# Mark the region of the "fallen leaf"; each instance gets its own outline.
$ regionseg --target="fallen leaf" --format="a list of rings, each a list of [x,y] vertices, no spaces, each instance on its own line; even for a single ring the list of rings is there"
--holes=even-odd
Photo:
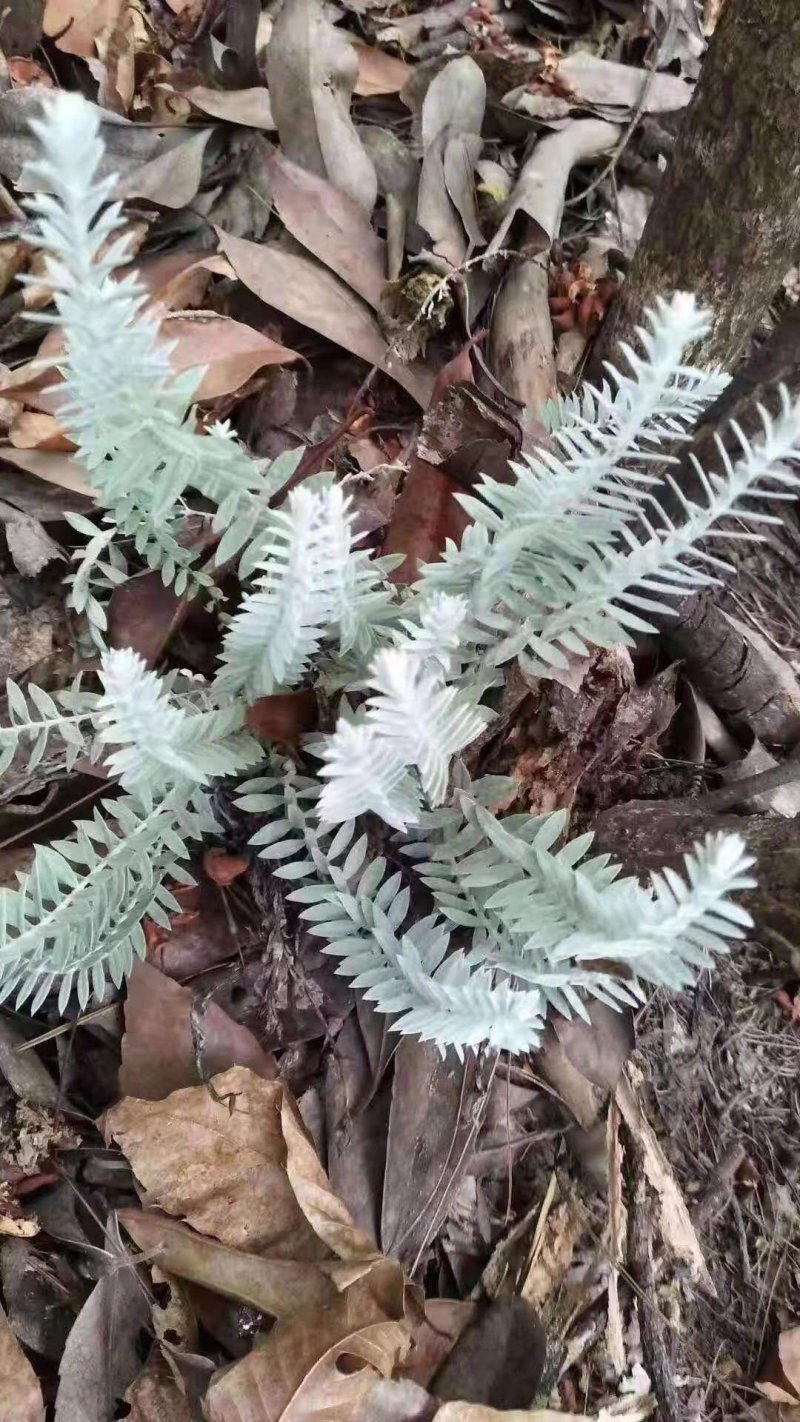
[[[263,86],[237,90],[220,90],[196,85],[182,91],[184,96],[203,113],[223,121],[267,131],[275,131],[276,125],[273,116],[269,92]]]
[[[52,414],[31,410],[23,410],[15,418],[9,430],[9,438],[14,448],[60,453],[74,452],[75,446],[65,435],[58,422]]]
[[[247,709],[245,720],[246,727],[264,740],[297,741],[305,734],[317,728],[319,721],[319,709],[315,692],[309,689],[285,693],[279,693],[260,698]]]
[[[375,169],[379,192],[385,199],[387,237],[387,276],[392,282],[399,277],[405,254],[405,235],[408,225],[416,211],[420,168],[419,161],[405,144],[390,130],[371,125],[360,129],[362,141]]]
[[[400,93],[408,80],[411,70],[404,61],[393,56],[381,49],[356,41],[353,45],[358,61],[358,75],[353,93],[361,97],[372,97],[382,95]]]
[[[230,261],[240,281],[264,301],[369,363],[386,371],[424,408],[429,402],[434,383],[433,375],[420,361],[404,365],[394,356],[372,312],[347,286],[323,267],[274,243],[260,244],[233,237],[217,229],[221,249]]]
[[[472,174],[482,148],[481,131],[486,101],[486,82],[480,69],[470,55],[451,60],[435,77],[427,90],[422,111],[423,158],[417,207],[417,221],[430,236],[433,252],[455,267],[462,265],[472,245],[480,239]]]
[[[626,108],[632,111],[661,113],[681,109],[689,103],[694,87],[675,75],[650,71],[604,59],[586,50],[576,49],[564,57],[559,56],[556,73],[559,80],[565,82],[576,99],[583,103],[612,108]]]
[[[37,450],[20,450],[12,448],[3,448],[0,452],[0,457],[3,461],[73,493],[93,497],[92,490],[86,472],[72,455],[50,453]]]
[[[17,1340],[8,1322],[5,1312],[0,1305],[0,1415],[12,1422],[44,1422],[44,1404],[41,1389],[32,1367]]]
[[[126,1098],[106,1114],[106,1130],[124,1152],[147,1195],[147,1202],[185,1219],[191,1225],[233,1247],[268,1253],[273,1257],[303,1261],[323,1258],[327,1251],[301,1209],[286,1173],[287,1155],[280,1114],[285,1089],[281,1083],[263,1080],[248,1069],[238,1066],[214,1077],[209,1084],[175,1091],[162,1102]]]
[[[200,1081],[199,1064],[207,1078],[233,1066],[247,1067],[269,1081],[277,1075],[277,1068],[272,1054],[265,1051],[246,1027],[233,1021],[218,1004],[212,1001],[196,1012],[196,993],[168,978],[150,963],[137,961],[128,979],[125,1009],[125,1032],[121,1043],[120,1091],[126,1096],[155,1101],[162,1100],[175,1090],[194,1085]]]
[[[385,1253],[411,1263],[427,1243],[443,1211],[444,1201],[458,1184],[466,1166],[473,1124],[472,1111],[476,1092],[474,1057],[460,1063],[451,1050],[444,1059],[432,1044],[402,1039],[396,1052],[381,1219],[381,1244]]]
[[[38,519],[21,513],[10,505],[0,502],[0,519],[3,523],[9,552],[17,571],[25,577],[35,577],[51,561],[65,558],[63,552],[42,526]]]
[[[508,1409],[525,1403],[538,1392],[547,1350],[547,1336],[535,1309],[525,1299],[499,1296],[478,1310],[460,1336],[431,1384],[432,1391],[445,1401],[458,1399]]]
[[[202,181],[205,149],[214,129],[210,126],[204,129],[194,129],[187,133],[173,132],[168,143],[154,157],[121,177],[114,190],[116,199],[145,199],[169,209],[180,209],[188,206],[197,195]]]
[[[257,1254],[231,1248],[204,1236],[156,1211],[142,1211],[126,1208],[118,1212],[120,1223],[149,1260],[170,1274],[276,1318],[286,1317],[306,1309],[323,1307],[337,1297],[336,1285],[321,1268],[312,1263],[264,1258]]]
[[[355,1282],[327,1308],[307,1311],[279,1324],[250,1354],[211,1382],[204,1404],[208,1422],[305,1422],[324,1417],[327,1422],[351,1422],[362,1414],[376,1377],[390,1377],[409,1349],[410,1340],[402,1278],[396,1267],[386,1261],[364,1279]]]
[[[168,1367],[162,1360],[150,1364],[134,1381],[126,1391],[124,1399],[130,1409],[124,1414],[128,1422],[194,1422],[196,1414],[187,1397],[183,1394]]]
[[[294,1102],[288,1091],[284,1091],[281,1102],[281,1120],[286,1148],[286,1173],[300,1207],[316,1234],[340,1260],[373,1260],[376,1252],[373,1241],[356,1226],[345,1205],[332,1189]]]
[[[113,29],[127,5],[127,0],[47,0],[43,17],[42,26],[44,34],[54,41],[56,48],[65,53],[85,58],[93,58],[96,53],[96,41],[99,36]]]
[[[405,586],[415,581],[422,563],[435,560],[442,551],[448,538],[458,541],[469,519],[455,497],[457,486],[442,469],[426,460],[415,450],[399,497],[396,502],[383,551],[387,554],[405,554],[405,561],[391,575],[395,583]],[[466,382],[472,382],[472,366],[468,351],[462,351],[442,369],[436,380],[426,418],[433,417],[444,400],[447,390]]]
[[[67,1339],[59,1370],[59,1383],[55,1405],[55,1422],[104,1422],[118,1414],[117,1405],[142,1366],[137,1349],[140,1331],[150,1323],[150,1312],[146,1291],[131,1262],[120,1257],[97,1284],[79,1313]]]
[[[288,160],[282,153],[275,151],[268,156],[266,168],[274,203],[285,227],[304,247],[337,274],[375,309],[379,309],[387,271],[386,244],[373,230],[361,207],[328,181]]]
[[[173,370],[180,373],[193,368],[203,369],[202,378],[194,396],[195,400],[211,400],[238,390],[259,370],[267,366],[287,364],[301,359],[298,354],[251,327],[222,314],[209,311],[181,311],[167,314],[160,325],[159,334],[167,340],[175,343],[170,359]]]
[[[340,188],[369,215],[375,205],[377,186],[375,174],[350,115],[350,101],[358,73],[358,59],[349,41],[327,19],[320,0],[286,0],[275,21],[266,56],[267,83],[284,156]]]
[[[641,1152],[644,1171],[658,1201],[658,1224],[664,1244],[672,1255],[687,1265],[691,1277],[702,1284],[715,1297],[716,1292],[706,1265],[701,1245],[682,1194],[671,1167],[628,1079],[624,1076],[618,1081],[615,1091],[615,1100],[624,1121]]]

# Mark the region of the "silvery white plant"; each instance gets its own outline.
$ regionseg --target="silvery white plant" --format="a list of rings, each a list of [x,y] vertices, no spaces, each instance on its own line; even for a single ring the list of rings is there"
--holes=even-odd
[[[215,829],[206,787],[256,769],[239,788],[238,805],[262,820],[251,841],[344,974],[404,1031],[459,1049],[485,1044],[518,1052],[536,1046],[548,1010],[585,1015],[592,997],[616,1006],[641,1000],[645,983],[682,988],[750,924],[731,896],[751,884],[750,861],[738,836],[711,837],[687,858],[685,879],[668,870],[645,889],[602,856],[589,857],[590,836],[566,841],[564,816],[494,815],[511,788],[490,779],[470,783],[459,757],[492,720],[487,700],[511,658],[539,677],[594,649],[632,640],[672,595],[713,582],[725,568],[706,543],[734,507],[739,519],[763,519],[743,499],[794,495],[800,442],[800,408],[785,397],[777,420],[763,414],[764,436],[712,476],[698,469],[704,502],[681,500],[685,518],[676,526],[660,509],[654,468],[720,390],[725,377],[686,365],[683,352],[706,329],[708,318],[685,293],[658,303],[621,373],[550,412],[551,444],[513,466],[513,484],[484,477],[473,495],[458,495],[472,520],[459,546],[449,545],[404,597],[391,587],[391,560],[374,558],[360,545],[347,489],[320,475],[272,506],[288,471],[251,460],[225,426],[199,433],[188,410],[198,377],[175,379],[141,285],[125,271],[126,246],[112,179],[98,177],[102,155],[97,112],[76,97],[59,95],[36,125],[42,193],[33,202],[62,330],[63,419],[110,523],[81,526],[113,580],[125,576],[119,541],[126,539],[181,592],[197,584],[197,571],[179,540],[187,500],[197,493],[212,505],[221,561],[238,554],[246,593],[225,634],[219,673],[210,687],[159,677],[129,650],[103,650],[100,694],[76,686],[58,696],[8,685],[8,725],[0,730],[0,769],[61,742],[66,760],[101,756],[123,790],[67,839],[37,849],[32,871],[0,898],[0,995],[38,1006],[58,981],[63,1009],[75,987],[81,1004],[122,978],[145,947],[144,920],[167,921],[192,845]],[[325,676],[344,688],[335,731],[308,748],[321,759],[319,776],[269,757],[243,728],[246,706],[264,695]],[[399,833],[408,868],[401,871],[370,851],[369,812]],[[71,591],[86,606],[94,552],[85,554]],[[428,894],[428,913],[412,909],[412,879]],[[102,613],[90,608],[100,642]]]

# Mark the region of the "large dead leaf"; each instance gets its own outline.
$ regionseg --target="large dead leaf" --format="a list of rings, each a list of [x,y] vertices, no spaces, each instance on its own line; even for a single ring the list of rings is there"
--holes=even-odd
[[[119,1212],[120,1223],[149,1260],[168,1273],[276,1318],[287,1317],[305,1309],[322,1307],[336,1299],[337,1290],[329,1275],[313,1263],[268,1258],[227,1247],[216,1240],[205,1237],[159,1212],[124,1209]]]
[[[367,306],[342,282],[323,267],[274,243],[260,244],[231,236],[217,229],[221,248],[231,263],[238,278],[265,302],[371,364],[385,370],[424,408],[429,403],[434,383],[433,373],[419,361],[404,365],[393,355],[377,321]]]
[[[378,193],[375,174],[349,113],[350,100],[358,75],[358,59],[352,45],[327,19],[320,0],[285,0],[276,20],[266,55],[267,80],[275,120],[285,157],[323,178],[327,177],[333,185],[349,195],[367,214],[371,214]]]
[[[449,62],[432,81],[426,93],[422,113],[423,160],[416,219],[430,236],[433,251],[454,266],[460,266],[475,243],[480,240],[472,172],[483,148],[480,134],[486,102],[486,84],[482,71],[471,57],[463,56]]]
[[[268,1253],[275,1258],[306,1260],[323,1258],[327,1251],[300,1208],[286,1173],[287,1155],[280,1114],[284,1089],[281,1083],[265,1081],[246,1068],[235,1067],[213,1078],[208,1085],[178,1090],[158,1103],[127,1097],[106,1115],[106,1133],[120,1145],[147,1194],[146,1203],[154,1204],[233,1247]]]
[[[267,366],[290,363],[300,359],[298,354],[249,326],[225,315],[209,311],[169,313],[161,323],[160,334],[176,345],[170,358],[173,369],[178,373],[197,367],[205,368],[195,399],[210,400],[238,390],[259,370]]]
[[[47,0],[42,23],[44,34],[54,40],[56,47],[66,53],[85,58],[95,57],[98,38],[113,31],[127,5],[127,0]]]
[[[416,210],[420,168],[418,160],[400,138],[389,130],[373,126],[364,126],[361,130],[362,140],[375,168],[379,191],[385,199],[387,238],[387,274],[390,280],[396,280],[400,273],[404,258],[406,229]]]
[[[273,1055],[265,1051],[247,1028],[235,1022],[213,1000],[201,1008],[191,989],[178,984],[147,962],[137,962],[128,980],[119,1086],[123,1095],[159,1101],[175,1090],[197,1084],[199,1062],[208,1077],[235,1065],[248,1067],[266,1079],[273,1079],[278,1073]]]
[[[327,1309],[308,1311],[282,1323],[251,1354],[211,1382],[205,1404],[208,1422],[310,1422],[324,1418],[326,1422],[352,1422],[360,1416],[377,1377],[389,1377],[411,1346],[402,1276],[395,1266],[386,1261],[350,1287]]]
[[[121,1257],[108,1273],[99,1281],[78,1315],[67,1340],[59,1369],[59,1384],[55,1407],[55,1422],[104,1422],[118,1414],[117,1406],[141,1366],[137,1350],[140,1330],[150,1322],[150,1315],[147,1294],[133,1267]]]
[[[32,1367],[17,1340],[8,1322],[5,1312],[0,1306],[0,1416],[14,1422],[44,1422],[44,1404],[40,1387]]]
[[[761,1392],[775,1404],[793,1409],[785,1415],[788,1422],[795,1412],[800,1416],[800,1325],[785,1330],[780,1334],[777,1347],[764,1373],[756,1385]]]
[[[318,1237],[342,1260],[361,1260],[373,1258],[375,1254],[373,1243],[354,1223],[346,1207],[332,1189],[303,1124],[293,1099],[285,1089],[281,1101],[281,1119],[286,1149],[286,1171],[297,1201]]]
[[[330,182],[288,160],[282,153],[274,151],[267,160],[267,173],[275,205],[285,226],[304,247],[344,280],[375,309],[379,308],[387,273],[386,244],[373,230],[361,207]]]

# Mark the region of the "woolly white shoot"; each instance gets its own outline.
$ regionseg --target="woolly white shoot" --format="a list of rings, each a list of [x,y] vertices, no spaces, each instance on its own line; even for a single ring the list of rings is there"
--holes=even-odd
[[[354,509],[338,484],[314,490],[302,485],[291,493],[285,507],[268,514],[257,568],[256,589],[244,601],[225,638],[217,688],[223,694],[242,694],[250,701],[274,691],[278,687],[295,685],[306,673],[310,661],[325,639],[336,638],[341,652],[369,652],[381,623],[391,614],[391,592],[386,584],[384,560],[371,559],[367,551],[358,551]]]
[[[116,174],[101,176],[104,155],[99,111],[76,94],[59,93],[44,100],[42,118],[31,124],[42,150],[28,171],[41,182],[42,191],[27,204],[38,221],[37,245],[47,254],[47,277],[54,294],[58,316],[63,332],[63,348],[54,359],[64,379],[58,415],[73,440],[99,500],[110,509],[121,532],[134,538],[152,566],[161,567],[165,581],[180,578],[179,592],[185,590],[192,554],[178,542],[180,503],[189,488],[201,492],[217,506],[221,528],[246,519],[249,535],[256,533],[264,501],[287,478],[285,464],[270,472],[264,462],[251,461],[226,424],[215,424],[206,436],[199,433],[187,412],[203,372],[197,369],[174,378],[170,362],[171,346],[160,338],[158,315],[147,308],[148,294],[136,276],[123,270],[131,254],[119,203],[110,201],[117,184]],[[225,557],[235,551],[227,542]]]

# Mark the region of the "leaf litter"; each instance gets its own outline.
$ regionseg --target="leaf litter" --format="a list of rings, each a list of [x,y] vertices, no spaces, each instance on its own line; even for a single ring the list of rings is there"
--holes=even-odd
[[[797,841],[776,858],[777,886],[761,906],[776,955],[752,948],[695,996],[651,1001],[639,1019],[591,1008],[592,1026],[556,1017],[535,1059],[459,1061],[393,1035],[341,983],[291,916],[263,865],[251,865],[240,815],[222,798],[226,840],[208,853],[167,928],[150,925],[148,953],[120,996],[64,1027],[3,1008],[0,1017],[0,1413],[21,1421],[139,1422],[551,1422],[555,1417],[644,1419],[657,1409],[650,1320],[667,1317],[683,1352],[674,1367],[688,1418],[752,1416],[752,1398],[788,1419],[800,1406],[796,1200],[797,928],[786,893]],[[179,0],[50,0],[9,10],[0,122],[3,447],[0,619],[4,672],[62,685],[76,655],[89,676],[96,665],[81,626],[65,627],[53,594],[75,543],[63,513],[92,514],[88,482],[55,420],[51,386],[59,342],[28,319],[49,300],[27,251],[20,198],[30,189],[30,119],[48,86],[82,87],[100,108],[109,164],[131,217],[132,265],[160,307],[176,371],[197,370],[203,418],[229,418],[255,453],[287,455],[287,485],[330,465],[352,490],[370,544],[400,555],[399,583],[461,535],[467,517],[455,497],[528,447],[547,394],[565,390],[615,289],[617,252],[633,252],[662,163],[648,145],[688,105],[717,9],[674,0],[392,6],[384,0],[285,0],[280,8]],[[687,679],[652,650],[575,660],[558,682],[508,677],[497,721],[478,749],[480,764],[515,776],[518,809],[569,807],[578,829],[627,801],[687,794],[710,754],[739,776],[796,736],[797,670],[764,636],[762,600],[755,628],[738,603],[724,609],[778,700],[755,702],[749,740],[734,702],[704,703],[702,666]],[[215,614],[176,595],[136,562],[109,600],[110,637],[158,662],[208,672],[220,635]],[[47,763],[1,807],[12,869],[71,803],[98,794],[103,783]],[[304,689],[252,707],[251,728],[290,754],[326,713]],[[792,823],[797,801],[786,791],[752,808]],[[687,754],[686,704],[705,708],[700,750]],[[203,510],[191,510],[184,536],[204,538]],[[797,661],[797,628],[774,613]]]

